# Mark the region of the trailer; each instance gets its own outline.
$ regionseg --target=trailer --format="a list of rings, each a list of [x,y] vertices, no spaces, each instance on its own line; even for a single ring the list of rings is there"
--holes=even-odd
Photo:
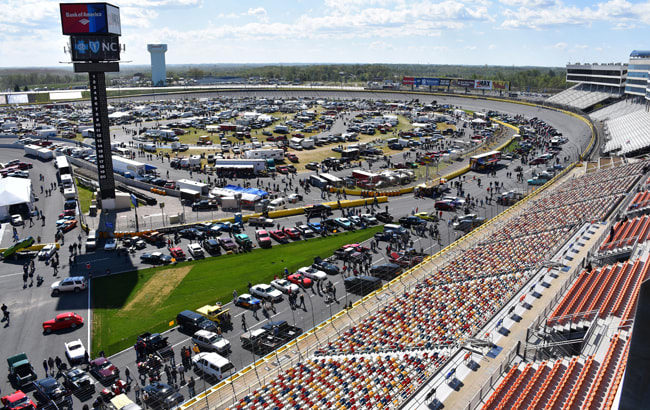
[[[199,193],[201,195],[209,195],[209,185],[199,182],[187,179],[181,179],[176,182],[177,187],[181,190],[185,189],[192,190]]]
[[[280,149],[254,149],[252,150],[248,150],[243,153],[247,159],[265,159],[284,160],[284,150]]]
[[[32,157],[38,158],[42,160],[48,160],[54,158],[54,153],[53,151],[43,147],[35,145],[25,145],[24,148],[25,154]]]
[[[255,173],[266,171],[266,159],[217,159],[215,162],[215,168],[236,168],[251,167]]]
[[[128,171],[133,175],[141,176],[145,174],[146,170],[146,165],[137,161],[122,157],[114,155],[112,158],[113,170],[116,174],[125,175]]]

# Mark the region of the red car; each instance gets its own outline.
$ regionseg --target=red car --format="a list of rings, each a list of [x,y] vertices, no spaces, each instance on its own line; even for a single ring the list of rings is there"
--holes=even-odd
[[[281,174],[288,174],[288,169],[287,167],[283,165],[278,165],[280,166],[276,166],[276,171]]]
[[[174,247],[169,249],[170,253],[171,256],[176,259],[184,259],[187,257],[181,247]]]
[[[44,332],[47,334],[52,332],[71,328],[73,329],[83,324],[84,320],[81,316],[73,312],[66,312],[58,314],[55,318],[46,321],[42,324]]]
[[[271,238],[266,230],[257,230],[255,234],[256,238],[257,241],[261,248],[267,248],[272,246],[272,242]]]
[[[286,156],[291,162],[295,163],[299,162],[299,158],[293,153],[287,153]]]
[[[7,409],[14,410],[35,410],[37,407],[35,403],[24,393],[20,390],[18,390],[11,394],[2,397],[1,402],[3,406]]]
[[[273,230],[269,232],[269,235],[278,242],[281,243],[286,243],[288,242],[288,238],[283,231],[279,230]]]
[[[59,218],[60,219],[66,216],[75,216],[76,214],[76,210],[74,209],[70,209],[66,210],[58,216]]]
[[[299,232],[296,228],[290,227],[286,228],[284,228],[284,232],[287,236],[293,240],[299,240],[301,236],[300,231]]]
[[[61,226],[62,233],[63,231],[64,233],[69,231],[76,227],[77,224],[77,220],[75,219],[67,221]]]
[[[299,273],[295,273],[288,276],[287,280],[299,286],[301,286],[305,288],[309,288],[313,285],[313,281],[310,279]]]
[[[30,163],[20,162],[16,165],[17,168],[21,170],[25,170],[33,168],[33,164]]]

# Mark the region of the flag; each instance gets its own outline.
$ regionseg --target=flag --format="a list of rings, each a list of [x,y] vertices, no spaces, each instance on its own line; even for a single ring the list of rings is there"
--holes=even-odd
[[[136,209],[138,207],[138,203],[137,199],[134,194],[130,194],[131,200],[131,202]]]

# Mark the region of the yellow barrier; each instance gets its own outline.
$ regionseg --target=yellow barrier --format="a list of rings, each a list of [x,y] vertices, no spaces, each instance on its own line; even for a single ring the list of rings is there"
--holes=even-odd
[[[23,251],[40,251],[42,248],[51,243],[46,243],[44,244],[35,244],[31,246],[20,249],[18,252]],[[56,249],[60,249],[60,245],[58,242],[54,242]],[[0,253],[1,253],[7,250],[9,248],[0,248]]]

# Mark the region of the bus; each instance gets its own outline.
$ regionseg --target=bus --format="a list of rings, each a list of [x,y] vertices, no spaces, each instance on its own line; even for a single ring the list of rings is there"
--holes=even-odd
[[[469,158],[470,169],[475,171],[478,170],[483,170],[495,166],[501,158],[501,151],[491,151],[485,153],[473,156]]]
[[[55,166],[57,169],[59,174],[59,178],[62,175],[67,174],[71,175],[72,174],[70,165],[69,164],[67,160],[66,156],[62,155],[57,157],[56,158]]]
[[[323,173],[318,176],[327,182],[327,184],[333,187],[339,188],[343,187],[344,183],[342,179],[330,174],[324,173]]]
[[[312,174],[309,178],[309,182],[312,186],[323,189],[327,186],[327,181],[319,176],[313,175]]]

